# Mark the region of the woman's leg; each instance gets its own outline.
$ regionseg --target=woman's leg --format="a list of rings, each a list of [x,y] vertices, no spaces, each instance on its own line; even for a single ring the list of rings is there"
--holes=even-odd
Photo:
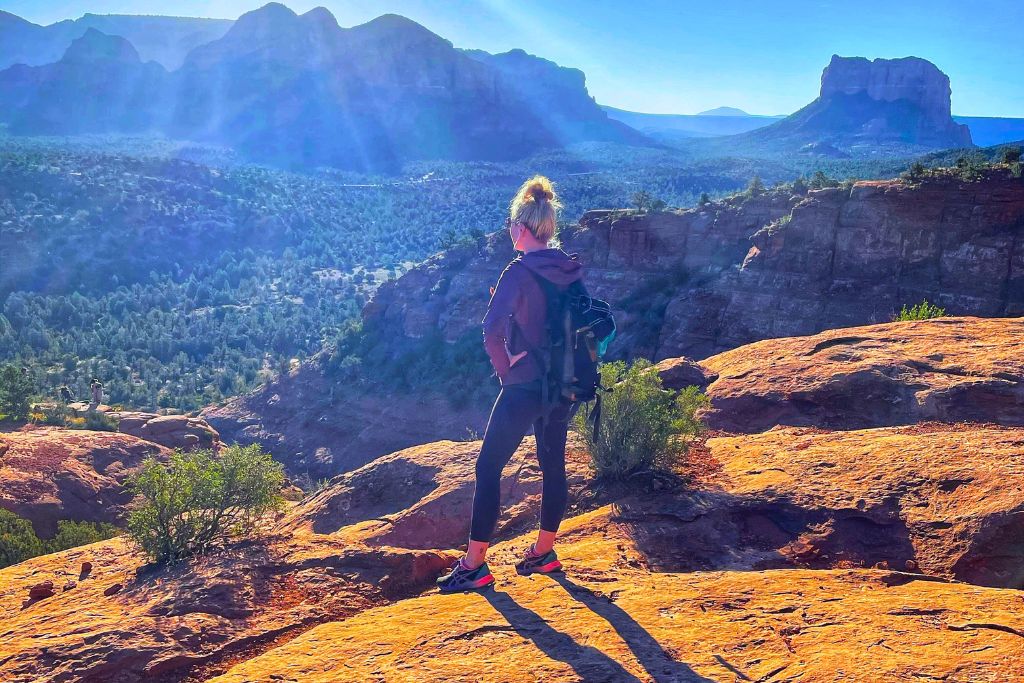
[[[538,460],[543,474],[542,496],[540,520],[540,530],[534,548],[535,553],[543,554],[552,549],[556,534],[567,505],[568,491],[565,470],[565,452],[570,406],[566,404],[558,404],[542,426],[540,419],[535,422]]]
[[[510,387],[502,389],[492,409],[476,465],[476,486],[474,498],[469,547],[465,561],[468,567],[473,568],[482,564],[500,513],[500,481],[502,471],[520,444],[539,410],[539,396],[537,392]]]

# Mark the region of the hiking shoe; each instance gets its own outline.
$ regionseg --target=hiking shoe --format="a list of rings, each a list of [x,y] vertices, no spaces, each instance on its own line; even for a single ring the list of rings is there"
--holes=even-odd
[[[561,571],[562,565],[553,549],[542,555],[534,555],[532,545],[523,560],[516,565],[516,570],[518,574],[524,576],[535,573],[551,573]]]
[[[494,583],[494,578],[485,562],[475,569],[468,569],[463,566],[460,559],[452,567],[450,572],[438,578],[436,584],[441,592],[456,592],[480,589]]]

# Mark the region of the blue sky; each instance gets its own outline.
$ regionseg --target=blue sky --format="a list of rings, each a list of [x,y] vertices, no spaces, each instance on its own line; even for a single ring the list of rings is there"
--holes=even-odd
[[[798,1],[713,0],[700,3],[665,0],[285,0],[298,13],[322,4],[333,12],[343,27],[361,23],[387,11],[406,15],[460,46],[497,52],[517,47],[586,72],[590,91],[601,103],[632,110],[661,113],[693,113],[724,104],[763,114],[790,113],[816,97],[821,71],[833,53],[849,56],[894,57],[913,55],[931,60],[951,77],[955,114],[1024,117],[1024,0],[984,0],[973,2],[946,0],[841,0]],[[88,13],[168,14],[233,18],[264,3],[258,0],[0,0],[0,8],[43,24]]]

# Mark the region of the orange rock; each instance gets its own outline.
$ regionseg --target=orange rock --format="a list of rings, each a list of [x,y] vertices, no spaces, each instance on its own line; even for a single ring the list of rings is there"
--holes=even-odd
[[[462,546],[468,538],[470,512],[475,483],[474,467],[481,442],[440,441],[410,448],[380,458],[358,469],[338,477],[332,485],[294,508],[278,527],[284,532],[311,531],[317,533],[333,533],[346,526],[346,536],[365,542],[409,548],[445,548]],[[542,478],[536,458],[534,437],[528,437],[504,469],[501,488],[504,513],[499,521],[498,536],[537,524]],[[571,490],[578,488],[588,479],[589,458],[572,438],[568,447],[567,472]]]
[[[910,680],[916,677],[967,680],[1019,680],[1019,663],[1024,656],[1024,623],[1018,591],[918,580],[912,575],[876,570],[781,570],[762,572],[650,573],[639,559],[643,556],[622,527],[607,526],[608,508],[568,521],[560,553],[569,571],[563,576],[516,577],[511,566],[529,538],[496,547],[490,566],[499,574],[497,589],[477,594],[429,595],[366,611],[350,619],[320,625],[285,644],[235,666],[213,681],[227,683],[291,680],[309,683],[357,680],[405,681],[647,681],[738,680],[867,681]]]
[[[1009,425],[1024,425],[1024,319],[941,318],[925,321],[892,323],[827,331],[809,336],[765,340],[722,353],[699,363],[707,375],[718,377],[706,389],[712,405],[704,417],[711,428],[737,432],[759,432],[777,425],[812,426],[835,429],[845,429],[904,424],[930,420],[990,422]]]
[[[29,590],[29,598],[35,600],[43,599],[51,597],[55,594],[54,585],[52,581],[45,581],[31,586]]]
[[[0,506],[31,521],[38,535],[49,537],[55,533],[58,519],[114,523],[120,520],[131,497],[124,487],[125,480],[149,456],[168,457],[171,452],[159,446],[124,434],[43,427],[14,432],[0,433],[0,453],[4,454],[0,462]]]
[[[967,425],[921,425],[909,427],[822,433],[798,428],[779,429],[756,435],[710,439],[706,447],[722,465],[725,492],[736,499],[730,504],[761,514],[773,534],[785,539],[786,532],[802,525],[816,532],[801,539],[806,548],[783,551],[806,555],[810,548],[830,566],[845,558],[866,567],[881,562],[984,585],[1024,587],[1024,550],[1017,541],[1024,533],[1024,428],[996,428]]]
[[[309,536],[240,543],[223,552],[156,572],[144,568],[144,561],[119,538],[29,560],[0,571],[0,610],[3,626],[0,638],[0,679],[6,683],[42,683],[69,680],[139,681],[166,674],[169,680],[180,680],[188,670],[218,663],[231,651],[300,631],[323,620],[341,618],[415,592],[429,584],[454,557],[439,552],[367,547],[325,536],[310,540]],[[80,566],[86,551],[103,581],[84,581],[59,599],[23,606],[25,594],[43,576],[59,576]],[[111,580],[124,587],[110,595]]]

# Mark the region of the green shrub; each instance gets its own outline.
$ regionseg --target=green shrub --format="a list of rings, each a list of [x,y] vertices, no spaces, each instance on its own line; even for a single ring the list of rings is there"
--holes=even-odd
[[[1010,164],[1014,164],[1020,162],[1022,157],[1022,149],[1019,147],[1007,147],[1002,152],[1001,159],[1003,163]]]
[[[9,566],[44,553],[45,551],[43,543],[36,535],[29,521],[21,518],[7,510],[0,508],[0,568]]]
[[[119,531],[114,525],[105,523],[79,522],[61,519],[58,523],[58,529],[56,535],[51,539],[44,541],[45,552],[49,553],[58,552],[80,546],[103,541],[118,535]]]
[[[750,181],[746,189],[746,195],[752,197],[759,196],[765,193],[765,187],[760,176],[755,174]]]
[[[603,396],[599,438],[595,441],[583,410],[575,416],[574,427],[582,436],[591,454],[592,465],[599,479],[620,480],[640,471],[674,471],[687,451],[688,439],[704,429],[694,413],[709,401],[695,386],[678,393],[665,390],[657,373],[653,371],[650,361],[639,359],[628,366],[622,361],[603,364],[601,368],[602,384],[614,389]]]
[[[38,412],[33,413],[34,422],[45,425],[52,426],[67,426],[70,415],[70,411],[65,404],[57,403],[58,404],[46,405],[37,408]]]
[[[84,417],[85,421],[85,429],[97,431],[118,431],[118,420],[102,412],[90,410],[86,412]]]
[[[16,420],[27,420],[30,410],[30,399],[35,390],[31,379],[26,372],[12,364],[0,365],[0,413]]]
[[[153,561],[171,563],[190,556],[206,552],[234,537],[251,533],[260,517],[282,506],[281,489],[285,480],[282,466],[255,445],[244,447],[233,445],[217,455],[208,450],[174,454],[166,465],[150,458],[129,482],[129,489],[138,496],[138,502],[128,519],[128,534]]]
[[[945,309],[935,305],[930,304],[926,299],[921,303],[909,308],[904,304],[900,313],[894,317],[894,321],[906,321],[923,320],[942,317],[946,315]]]

